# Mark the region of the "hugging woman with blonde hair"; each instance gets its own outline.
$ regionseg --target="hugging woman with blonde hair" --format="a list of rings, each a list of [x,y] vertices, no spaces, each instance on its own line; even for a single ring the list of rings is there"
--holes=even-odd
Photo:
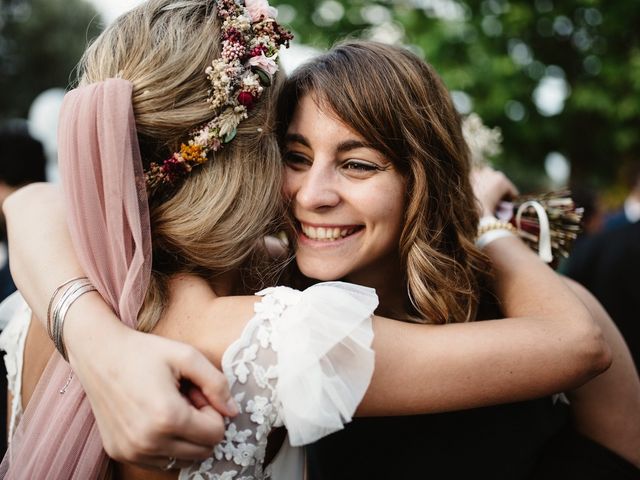
[[[12,477],[93,478],[104,475],[107,465],[101,447],[115,459],[170,470],[180,468],[182,477],[243,475],[252,478],[295,478],[302,474],[298,447],[337,430],[355,414],[406,414],[472,407],[545,394],[578,385],[608,366],[608,350],[585,307],[569,293],[542,308],[522,300],[531,296],[500,282],[535,285],[540,300],[567,289],[518,243],[509,258],[522,262],[526,276],[512,262],[496,261],[498,288],[506,314],[524,318],[435,327],[405,324],[374,315],[378,299],[370,288],[341,283],[318,284],[302,292],[278,286],[254,296],[230,296],[251,292],[265,259],[264,236],[281,227],[283,219],[272,100],[279,81],[274,69],[278,42],[286,42],[288,35],[273,23],[272,12],[264,2],[231,2],[151,0],[121,17],[88,50],[82,86],[67,97],[61,131],[64,208],[54,188],[40,185],[14,196],[6,207],[13,240],[33,228],[49,234],[44,245],[34,237],[12,259],[18,283],[35,316],[49,323],[54,347],[19,297],[13,323],[18,339],[27,334],[23,370],[20,349],[12,349],[16,370],[14,421],[25,404],[5,465]],[[225,372],[233,398],[218,392],[205,357]],[[121,478],[151,477],[128,463],[111,464]],[[281,425],[288,427],[289,439],[274,458],[279,445],[270,434]],[[223,419],[209,407],[197,408],[177,392],[178,386],[197,406],[208,400],[229,418]],[[56,377],[47,368],[34,397],[30,393],[51,353]],[[561,356],[564,362],[540,373],[540,362]],[[460,187],[471,200],[469,180],[461,180]],[[70,225],[70,239],[61,219],[66,211]],[[159,415],[152,434],[141,423],[153,421]],[[157,334],[149,335],[126,328],[117,317],[127,325]],[[189,43],[203,55],[184,54]],[[473,238],[475,230],[467,226],[461,236]],[[188,342],[191,348],[157,336]],[[63,408],[50,411],[49,401]],[[46,198],[48,208],[36,205]],[[86,274],[88,279],[66,281]],[[395,384],[392,397],[386,387]],[[67,355],[74,374],[63,359]]]

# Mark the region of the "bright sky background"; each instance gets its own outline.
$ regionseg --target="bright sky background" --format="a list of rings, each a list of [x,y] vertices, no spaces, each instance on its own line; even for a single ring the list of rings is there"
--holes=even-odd
[[[87,0],[93,4],[102,15],[105,22],[109,23],[116,19],[121,14],[143,2],[145,0]],[[294,43],[293,47],[288,50],[282,49],[280,59],[281,63],[285,71],[290,72],[301,62],[319,52],[311,48],[303,46],[298,43]]]
[[[136,5],[142,2],[142,0],[87,0],[94,5],[103,16],[104,20],[107,22],[111,22],[122,13],[130,9]]]

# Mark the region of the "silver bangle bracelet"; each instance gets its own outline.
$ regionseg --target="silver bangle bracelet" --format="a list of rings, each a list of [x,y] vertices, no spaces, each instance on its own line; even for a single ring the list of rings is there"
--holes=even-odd
[[[63,339],[63,328],[65,319],[69,309],[74,302],[83,295],[96,289],[86,277],[67,282],[67,286],[63,292],[60,298],[54,305],[52,317],[50,320],[51,328],[49,334],[56,348],[65,360],[69,361]]]
[[[48,322],[50,323],[49,337],[55,342],[56,320],[59,316],[60,310],[64,304],[73,292],[74,291],[81,286],[91,284],[86,276],[80,278],[68,281],[63,287],[66,285],[59,298],[53,306],[51,318]]]
[[[87,277],[76,277],[69,280],[58,286],[54,291],[49,301],[47,310],[46,315],[46,320],[47,324],[46,327],[49,338],[53,339],[52,332],[52,318],[51,314],[52,312],[52,308],[55,298],[59,295],[60,290],[75,281],[86,279],[88,280]]]

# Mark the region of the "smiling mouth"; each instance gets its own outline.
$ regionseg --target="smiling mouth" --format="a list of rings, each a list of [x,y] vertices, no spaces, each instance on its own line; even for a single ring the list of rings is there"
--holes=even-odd
[[[363,226],[354,226],[332,227],[328,226],[322,227],[316,227],[300,223],[300,230],[305,236],[311,240],[325,242],[333,242],[347,237],[363,229]]]

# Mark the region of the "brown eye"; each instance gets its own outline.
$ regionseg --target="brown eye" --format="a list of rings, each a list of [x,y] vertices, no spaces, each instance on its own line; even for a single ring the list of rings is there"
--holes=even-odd
[[[283,154],[283,161],[286,166],[297,170],[311,165],[311,160],[305,156],[299,153],[290,151]]]
[[[344,164],[344,168],[348,170],[358,171],[365,172],[369,172],[374,171],[379,169],[379,167],[373,164],[368,163],[359,161],[349,161]]]

